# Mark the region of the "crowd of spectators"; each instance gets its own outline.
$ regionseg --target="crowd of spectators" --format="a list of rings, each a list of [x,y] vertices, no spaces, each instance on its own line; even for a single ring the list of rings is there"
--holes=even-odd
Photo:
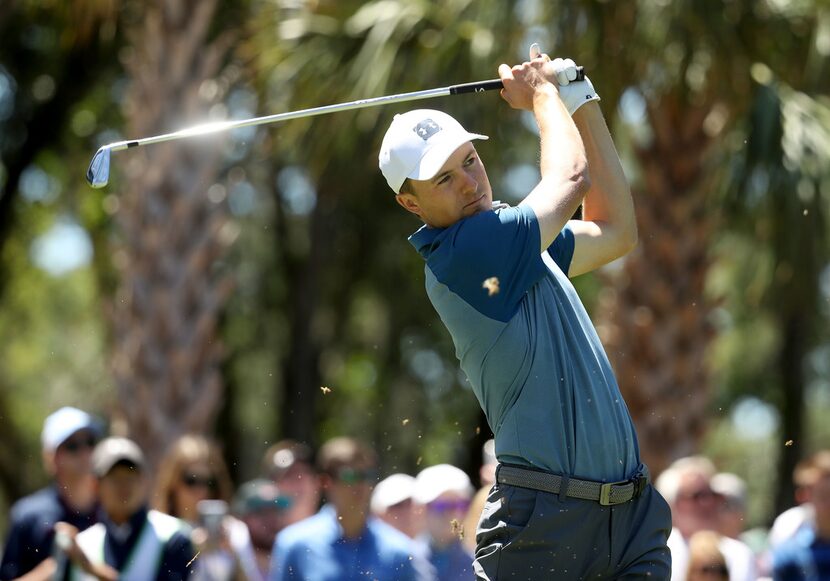
[[[776,581],[830,581],[830,450],[822,450],[799,462],[793,475],[796,491],[793,507],[777,517],[769,530],[747,527],[748,492],[746,483],[734,473],[719,473],[711,460],[701,455],[677,459],[656,479],[656,487],[671,506],[673,527],[668,542],[672,555],[672,581],[714,580],[749,581],[772,579]]]
[[[480,513],[495,479],[497,463],[492,440],[483,447],[478,490],[465,472],[449,464],[428,465],[416,474],[379,474],[377,453],[363,442],[342,436],[325,442],[316,453],[304,443],[284,440],[264,451],[261,475],[234,488],[219,445],[202,435],[184,435],[171,444],[157,467],[151,468],[137,443],[122,437],[106,437],[102,422],[77,408],[61,408],[46,418],[42,433],[43,462],[52,484],[14,503],[0,561],[0,579],[199,580],[376,579],[381,580],[472,579],[475,532]],[[795,471],[796,505],[779,516],[769,531],[747,531],[747,485],[737,475],[718,472],[710,459],[700,456],[679,459],[661,473],[654,484],[672,508],[672,580],[830,580],[830,451],[822,451],[801,462]]]

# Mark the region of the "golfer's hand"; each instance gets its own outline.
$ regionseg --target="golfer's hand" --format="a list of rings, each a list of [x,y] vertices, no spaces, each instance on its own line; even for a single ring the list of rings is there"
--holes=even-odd
[[[534,100],[537,96],[545,94],[550,95],[556,95],[558,91],[555,83],[550,82],[545,73],[545,69],[549,61],[544,58],[537,58],[512,67],[505,64],[500,65],[498,71],[504,87],[500,94],[514,109],[533,110]]]
[[[577,81],[578,73],[578,67],[572,59],[555,58],[551,61],[547,54],[542,53],[538,43],[533,43],[530,48],[530,55],[531,60],[541,59],[547,62],[544,68],[546,78],[551,82],[558,85],[559,95],[569,112],[572,116],[584,104],[591,101],[599,101],[600,98],[587,75],[582,81]]]

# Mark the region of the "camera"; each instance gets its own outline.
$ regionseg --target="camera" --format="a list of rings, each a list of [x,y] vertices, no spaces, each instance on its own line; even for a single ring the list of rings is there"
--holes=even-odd
[[[228,512],[228,505],[225,501],[219,500],[202,500],[197,503],[197,509],[200,525],[205,528],[210,538],[220,538],[222,523]]]

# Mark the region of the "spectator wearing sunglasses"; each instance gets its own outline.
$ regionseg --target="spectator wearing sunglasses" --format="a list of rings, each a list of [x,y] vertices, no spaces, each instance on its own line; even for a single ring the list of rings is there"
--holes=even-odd
[[[374,451],[366,445],[351,438],[339,437],[326,442],[320,450],[317,459],[320,480],[327,502],[316,515],[287,527],[276,538],[269,577],[271,581],[310,579],[321,581],[363,581],[367,579],[382,581],[402,581],[433,578],[428,563],[418,551],[417,545],[405,535],[370,514],[370,500],[373,486],[378,481],[377,460]]]
[[[272,480],[259,478],[242,484],[238,489],[233,502],[233,513],[248,527],[255,553],[257,563],[261,576],[265,578],[270,567],[271,553],[276,536],[281,530],[290,524],[288,520],[294,499],[290,496],[282,492]]]
[[[469,510],[474,490],[470,479],[460,468],[447,464],[440,464],[423,469],[416,477],[414,498],[417,504],[424,508],[425,533],[418,539],[423,543],[431,563],[435,569],[438,579],[445,581],[467,580],[473,578],[473,556],[463,543],[465,532],[462,525]]]
[[[46,579],[53,575],[59,560],[51,557],[55,552],[53,545],[55,523],[64,522],[79,530],[84,530],[96,522],[96,496],[91,464],[92,451],[102,433],[101,423],[86,412],[72,407],[64,407],[47,416],[42,431],[42,453],[45,470],[53,480],[50,485],[18,501],[11,509],[10,526],[0,567],[0,579],[14,579],[28,573],[31,579]]]
[[[227,508],[233,493],[233,486],[219,447],[212,441],[202,436],[189,434],[174,441],[159,466],[154,497],[154,508],[160,511],[182,519],[192,527],[191,539],[199,552],[199,558],[194,562],[192,579],[209,580],[258,580],[262,578],[256,563],[255,553],[247,526],[241,521],[227,514]]]
[[[700,455],[678,459],[660,475],[656,482],[656,487],[671,507],[673,527],[668,542],[672,557],[672,581],[686,581],[690,558],[689,542],[693,535],[702,531],[718,531],[720,524],[720,511],[723,499],[712,489],[712,480],[716,473],[715,467],[709,459]],[[729,574],[729,581],[756,581],[755,555],[745,543],[728,537],[718,536],[718,547],[725,559]]]

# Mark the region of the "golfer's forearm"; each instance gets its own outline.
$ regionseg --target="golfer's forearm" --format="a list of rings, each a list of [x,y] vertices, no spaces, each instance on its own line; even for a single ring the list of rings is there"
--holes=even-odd
[[[580,134],[558,96],[554,93],[540,93],[534,99],[534,112],[540,131],[541,146],[540,167],[542,179],[525,201],[531,205],[539,221],[541,236],[541,249],[547,248],[576,210],[589,186],[587,158]]]
[[[637,241],[637,231],[635,213],[629,186],[622,168],[617,152],[598,103],[590,101],[574,113],[574,120],[581,136],[585,149],[590,176],[590,186],[584,198],[582,216],[584,220],[596,222],[603,231],[603,235],[613,237],[623,254],[632,248]]]

